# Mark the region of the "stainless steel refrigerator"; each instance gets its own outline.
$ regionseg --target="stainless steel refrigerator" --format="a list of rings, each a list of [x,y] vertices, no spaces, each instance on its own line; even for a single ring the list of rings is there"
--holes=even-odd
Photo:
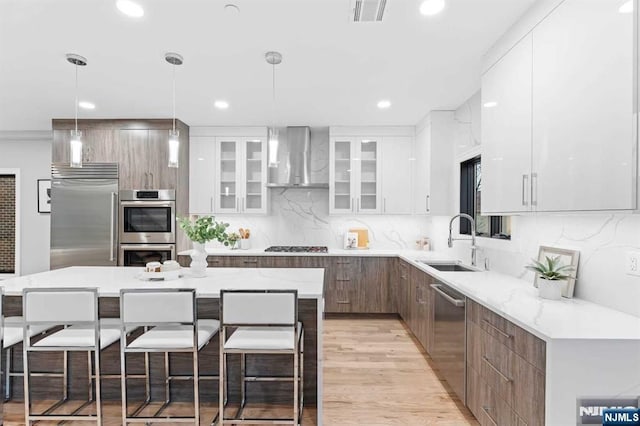
[[[80,168],[71,168],[67,163],[53,163],[52,168],[51,205],[51,228],[50,269],[56,269],[71,266],[115,266],[117,262],[118,196],[118,163],[86,163]]]

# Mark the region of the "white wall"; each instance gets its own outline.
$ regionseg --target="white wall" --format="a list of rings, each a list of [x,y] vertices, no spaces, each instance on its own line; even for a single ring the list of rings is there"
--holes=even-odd
[[[479,265],[486,257],[490,259],[491,269],[528,280],[533,282],[533,274],[524,270],[524,265],[537,256],[539,245],[545,245],[580,250],[580,260],[575,296],[635,315],[640,317],[640,277],[629,276],[624,272],[626,252],[632,250],[640,251],[640,216],[631,214],[552,215],[546,214],[532,214],[525,216],[512,216],[512,241],[503,241],[480,237]],[[479,153],[480,137],[480,97],[478,92],[457,109],[456,114],[459,128],[455,138],[458,156],[451,168],[457,171],[459,180],[459,162]],[[454,249],[448,249],[447,241],[449,217],[430,217],[428,231],[436,250],[448,251],[468,262],[470,258],[469,242],[455,242]],[[454,186],[459,192],[459,182]],[[457,192],[455,198],[459,204]]]
[[[21,247],[20,254],[21,274],[24,275],[49,270],[50,222],[50,215],[38,213],[37,208],[37,179],[50,179],[51,151],[51,132],[0,132],[0,168],[16,168],[20,170],[20,241]]]

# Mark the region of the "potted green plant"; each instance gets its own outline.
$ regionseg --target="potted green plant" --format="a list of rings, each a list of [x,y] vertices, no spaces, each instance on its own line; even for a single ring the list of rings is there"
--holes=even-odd
[[[238,242],[241,238],[241,236],[237,233],[233,232],[229,234],[228,235],[228,239],[230,248],[233,249],[237,249],[238,247]]]
[[[217,222],[213,216],[193,216],[191,217],[184,217],[178,219],[179,226],[193,243],[193,249],[190,255],[192,259],[190,266],[192,276],[199,277],[205,277],[207,265],[205,246],[205,242],[216,240],[227,246],[230,244],[229,237],[225,230],[229,227],[229,223]]]
[[[576,270],[573,266],[561,264],[561,256],[552,257],[546,255],[543,261],[532,259],[532,263],[524,267],[536,273],[540,280],[538,281],[539,295],[542,298],[554,300],[560,300],[562,293],[562,287],[569,278],[575,278],[570,274]]]

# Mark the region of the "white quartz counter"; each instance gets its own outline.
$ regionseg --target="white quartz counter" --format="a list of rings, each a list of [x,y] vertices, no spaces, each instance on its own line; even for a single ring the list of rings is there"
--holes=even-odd
[[[489,271],[473,272],[443,272],[417,261],[415,257],[402,255],[400,257],[473,300],[483,305],[513,322],[535,335],[548,342],[555,339],[589,339],[640,340],[640,318],[580,299],[562,299],[557,301],[538,298],[537,291],[530,282],[507,275]]]
[[[319,299],[323,298],[324,269],[302,268],[208,268],[206,277],[198,278],[190,277],[188,268],[183,268],[184,276],[180,279],[168,281],[144,281],[137,278],[144,268],[126,267],[71,267],[4,280],[0,284],[4,289],[6,295],[21,295],[24,288],[85,287],[97,288],[101,297],[118,297],[121,289],[162,287],[163,288],[195,288],[199,297],[218,298],[221,289],[249,288],[254,289],[297,289],[299,298]]]
[[[354,256],[399,257],[433,276],[473,300],[501,315],[535,335],[548,342],[557,339],[589,339],[640,340],[640,318],[580,299],[563,299],[558,302],[539,298],[532,282],[507,275],[490,271],[474,272],[442,272],[430,267],[418,260],[439,261],[456,260],[437,252],[413,250],[355,250],[329,249],[329,253],[294,253],[264,252],[264,247],[245,250],[207,249],[208,255],[231,256]],[[190,251],[179,253],[188,255]]]

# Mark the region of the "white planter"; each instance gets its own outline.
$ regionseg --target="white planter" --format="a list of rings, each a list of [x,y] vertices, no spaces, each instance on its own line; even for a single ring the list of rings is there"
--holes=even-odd
[[[250,239],[241,239],[239,240],[240,244],[240,249],[246,250],[251,248],[251,246]]]
[[[190,256],[192,260],[190,266],[191,276],[196,277],[206,277],[207,261],[207,254],[205,249],[205,245],[202,243],[193,242],[193,248],[191,252]]]
[[[539,297],[546,299],[555,300],[560,300],[562,296],[562,281],[546,280],[542,278],[538,280],[538,287]]]

